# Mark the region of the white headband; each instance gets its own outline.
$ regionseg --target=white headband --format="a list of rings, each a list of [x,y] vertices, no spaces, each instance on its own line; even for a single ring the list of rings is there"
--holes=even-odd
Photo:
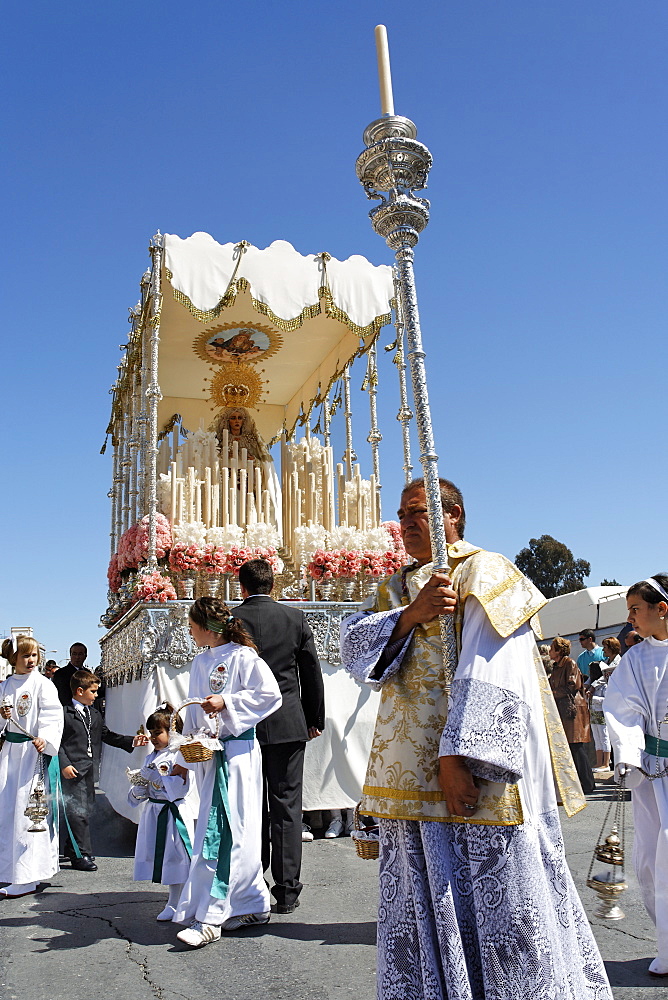
[[[663,598],[668,603],[668,594],[664,588],[653,578],[648,578],[643,580],[656,590]]]

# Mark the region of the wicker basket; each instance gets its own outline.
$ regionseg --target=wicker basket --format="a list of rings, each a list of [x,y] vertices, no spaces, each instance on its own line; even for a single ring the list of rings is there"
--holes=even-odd
[[[179,746],[179,750],[187,763],[198,763],[207,761],[212,759],[214,754],[214,750],[204,745],[192,734]],[[192,698],[185,701],[174,710],[170,718],[170,734],[176,733],[176,720],[182,709],[191,704],[201,704],[201,699]],[[219,720],[217,714],[215,717],[215,732],[214,737],[217,738],[219,733]]]
[[[367,828],[362,825],[359,816],[359,803],[355,806],[354,813],[354,831],[352,836],[358,856],[364,860],[377,860],[379,857],[379,840],[375,839],[358,839],[355,834],[364,830],[376,828]]]

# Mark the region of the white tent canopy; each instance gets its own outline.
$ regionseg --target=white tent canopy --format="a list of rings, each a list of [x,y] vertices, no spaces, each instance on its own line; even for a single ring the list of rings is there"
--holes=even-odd
[[[547,605],[539,612],[540,628],[547,641],[558,635],[565,637],[576,636],[582,629],[607,630],[615,636],[627,620],[626,594],[629,587],[600,586],[587,588],[550,599]]]

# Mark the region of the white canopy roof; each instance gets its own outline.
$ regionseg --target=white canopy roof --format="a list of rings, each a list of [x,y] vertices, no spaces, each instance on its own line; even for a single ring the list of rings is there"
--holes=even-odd
[[[221,244],[202,231],[184,239],[171,234],[164,237],[165,263],[160,334],[159,382],[163,396],[159,412],[159,431],[177,411],[191,430],[203,417],[208,424],[213,411],[234,403],[256,410],[256,423],[267,441],[284,427],[291,432],[302,413],[308,413],[320,395],[325,393],[350,361],[370,347],[382,326],[390,322],[394,290],[391,266],[375,266],[358,254],[340,262],[326,253],[301,255],[287,241],[277,240],[263,251],[245,242]]]

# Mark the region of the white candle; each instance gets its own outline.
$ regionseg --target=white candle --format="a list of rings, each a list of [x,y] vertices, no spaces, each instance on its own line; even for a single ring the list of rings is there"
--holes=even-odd
[[[170,500],[170,517],[172,525],[176,523],[177,494],[176,471],[176,463],[174,460],[171,464]]]
[[[183,518],[184,487],[184,483],[182,479],[177,482],[177,510],[176,523],[180,524]]]
[[[202,492],[201,488],[202,484],[200,480],[194,480],[195,508],[195,520],[199,523],[202,519]]]
[[[245,525],[246,521],[247,508],[246,504],[247,490],[247,471],[246,467],[242,467],[238,472],[239,486],[239,524]]]
[[[204,471],[205,480],[204,485],[204,520],[207,527],[212,526],[211,517],[211,504],[212,494],[211,469],[208,465]]]
[[[232,478],[232,483],[229,490],[230,506],[229,514],[230,518],[230,523],[234,525],[238,524],[237,515],[237,499],[236,476],[235,474]]]
[[[224,429],[222,435],[221,456],[225,464],[228,465],[229,463],[229,431],[226,429]]]
[[[392,87],[387,30],[384,25],[377,25],[375,29],[375,36],[381,104],[381,115],[394,115],[394,105]]]
[[[175,461],[177,456],[178,448],[178,427],[175,425],[173,429],[172,448],[172,460]]]
[[[227,467],[223,467],[221,471],[221,487],[220,485],[222,502],[222,526],[226,528],[229,524],[229,470]]]
[[[212,487],[212,527],[218,527],[220,524],[220,488],[218,483],[214,483]]]

